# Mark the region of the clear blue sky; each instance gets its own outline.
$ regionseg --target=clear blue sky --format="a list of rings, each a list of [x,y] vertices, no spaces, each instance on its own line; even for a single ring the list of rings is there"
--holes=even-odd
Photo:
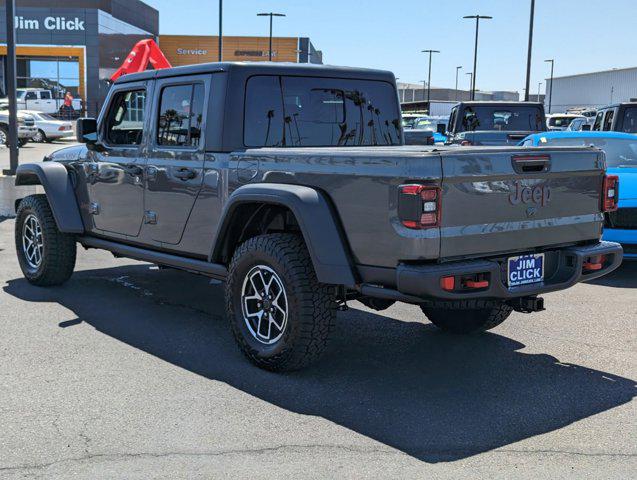
[[[462,64],[461,86],[468,87],[469,77],[463,74],[472,70],[474,30],[474,21],[461,19],[463,15],[481,14],[494,16],[493,20],[481,21],[477,86],[481,90],[507,89],[523,91],[525,75],[530,0],[224,0],[224,35],[268,35],[267,19],[255,17],[258,11],[273,11],[287,14],[287,18],[275,19],[275,36],[308,36],[317,49],[323,50],[326,64],[381,68],[393,71],[401,81],[418,82],[426,77],[427,60],[421,49],[434,49],[442,51],[434,59],[432,70],[432,86],[454,87],[455,67]],[[637,65],[637,51],[635,44],[634,22],[637,17],[637,0],[536,0],[536,7],[531,92],[536,93],[539,82],[548,76],[548,66],[543,60],[555,57],[555,76]],[[160,33],[216,35],[218,22],[218,0],[144,0],[160,10]]]

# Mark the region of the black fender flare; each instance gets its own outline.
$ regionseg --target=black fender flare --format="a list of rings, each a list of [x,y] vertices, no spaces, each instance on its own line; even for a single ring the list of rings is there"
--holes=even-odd
[[[63,164],[52,161],[19,165],[16,173],[15,186],[28,185],[42,185],[45,192],[58,228],[61,232],[79,234],[84,233],[84,227],[72,182],[67,169]]]
[[[337,215],[325,195],[321,192],[311,187],[287,184],[263,183],[240,186],[230,195],[222,213],[216,238],[213,243],[211,261],[216,262],[220,257],[224,237],[232,221],[233,213],[238,206],[245,203],[265,203],[287,207],[295,215],[314,265],[318,280],[323,283],[348,286],[352,287],[356,285],[356,277],[353,266],[350,260],[349,247],[339,224]]]

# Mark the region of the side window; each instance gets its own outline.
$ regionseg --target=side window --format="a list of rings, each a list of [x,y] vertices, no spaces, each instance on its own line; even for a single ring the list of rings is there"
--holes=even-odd
[[[279,78],[272,76],[256,76],[249,79],[246,86],[244,128],[244,144],[249,147],[272,146],[285,146],[284,131],[284,121],[282,92]]]
[[[146,103],[146,94],[145,90],[133,90],[129,91],[120,91],[115,94],[109,109],[105,129],[106,142],[111,145],[140,145],[142,140],[144,124],[144,119]]]
[[[157,131],[157,144],[163,146],[196,147],[200,144],[203,120],[204,88],[203,84],[191,84],[166,87],[162,89]]]
[[[615,110],[611,109],[606,112],[605,118],[604,116],[603,129],[605,131],[610,131],[612,128],[612,124],[614,115],[614,111]]]
[[[597,131],[601,130],[603,114],[604,114],[604,111],[599,111],[596,116],[596,117],[592,130]]]
[[[454,107],[451,112],[448,125],[447,126],[447,131],[451,133],[454,130],[456,117],[458,109],[458,107]]]
[[[34,91],[27,91],[25,97],[26,100],[34,100],[38,98],[37,95],[38,94]]]
[[[40,98],[43,99],[51,99],[51,93],[52,92],[43,90],[43,91],[40,92]]]

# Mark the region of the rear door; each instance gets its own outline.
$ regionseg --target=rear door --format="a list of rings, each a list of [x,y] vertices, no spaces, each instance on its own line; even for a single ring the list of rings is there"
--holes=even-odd
[[[149,155],[146,173],[145,214],[148,234],[153,241],[171,245],[175,245],[179,243],[196,199],[202,187],[204,177],[205,149],[205,116],[210,88],[210,75],[183,78],[158,80],[156,86],[155,102],[153,107],[152,144]]]
[[[477,149],[472,148],[449,150],[443,153],[443,193],[441,239],[441,256],[445,258],[511,252],[600,238],[603,219],[600,206],[604,164],[603,155],[598,149],[561,147],[537,148]]]

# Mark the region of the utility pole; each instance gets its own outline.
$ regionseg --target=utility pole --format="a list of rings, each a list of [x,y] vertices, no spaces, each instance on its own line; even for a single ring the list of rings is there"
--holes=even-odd
[[[273,17],[285,17],[286,15],[285,14],[269,12],[270,13],[258,13],[257,16],[269,16],[269,61],[272,61],[272,50],[273,28]]]
[[[431,83],[431,74],[432,54],[435,53],[440,53],[440,51],[434,50],[423,50],[420,52],[424,53],[428,53],[429,55],[428,79],[427,82],[427,98],[428,110],[429,108],[430,101]]]
[[[222,60],[222,51],[223,45],[222,34],[222,30],[223,8],[223,0],[219,0],[219,22],[218,45],[218,61],[221,62]]]
[[[458,78],[459,70],[463,68],[462,66],[458,66],[456,67],[455,86],[455,101],[458,101]]]
[[[552,99],[553,80],[554,74],[554,59],[549,59],[544,61],[551,64],[550,76],[549,95],[548,113],[551,113]]]
[[[528,42],[527,68],[526,77],[526,86],[525,101],[529,101],[529,95],[531,70],[532,48],[533,34],[534,14],[535,0],[531,0],[530,13],[529,35]]]
[[[474,54],[473,73],[472,77],[471,96],[471,100],[475,100],[475,90],[477,71],[477,54],[478,46],[479,24],[480,19],[490,19],[494,18],[490,16],[474,15],[470,16],[464,16],[463,19],[475,19],[476,21],[475,39]]]
[[[17,120],[16,60],[15,21],[15,0],[6,0],[5,4],[6,10],[7,49],[6,64],[6,74],[7,90],[9,109],[8,143],[10,156],[10,169],[2,171],[6,175],[15,175],[19,161],[18,131]]]

